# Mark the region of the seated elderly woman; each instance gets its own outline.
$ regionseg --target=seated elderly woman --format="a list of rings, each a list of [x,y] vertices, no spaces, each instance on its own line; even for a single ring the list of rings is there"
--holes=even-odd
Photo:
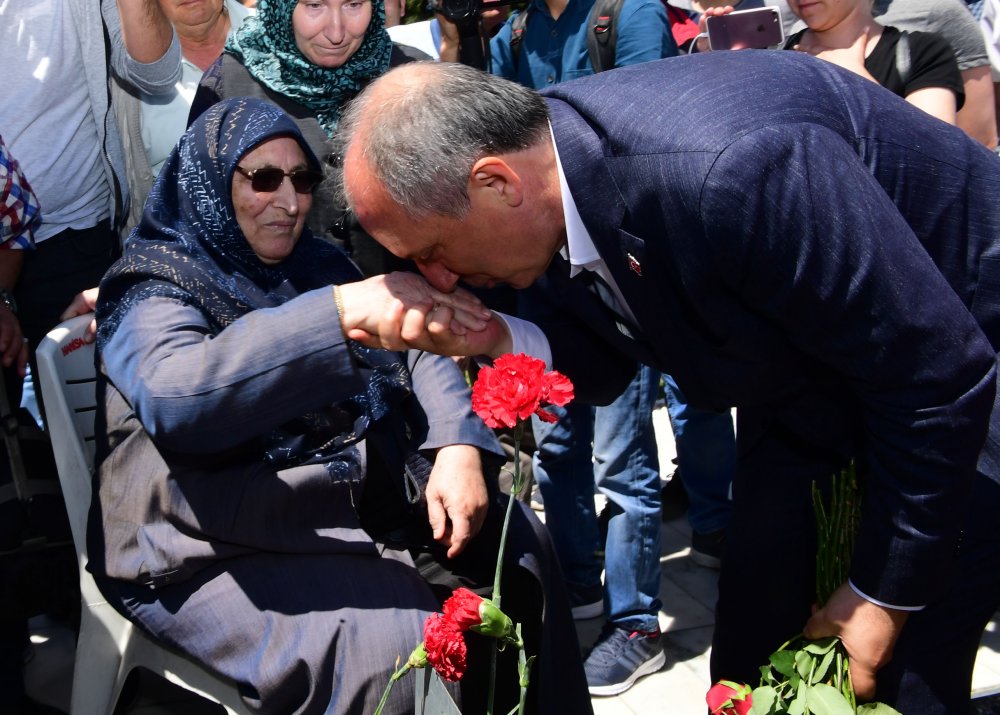
[[[396,663],[422,639],[423,622],[459,584],[487,594],[492,582],[503,502],[483,470],[500,454],[491,432],[472,414],[465,378],[452,360],[414,351],[407,355],[364,347],[346,338],[339,316],[349,312],[379,314],[393,298],[447,302],[469,328],[478,323],[472,296],[437,294],[416,275],[400,274],[363,281],[344,254],[303,227],[319,165],[293,121],[278,108],[256,99],[240,98],[218,103],[191,126],[165,164],[122,257],[102,281],[98,304],[99,392],[98,482],[90,523],[90,566],[109,601],[151,635],[235,682],[249,706],[266,713],[372,713]],[[534,712],[554,712],[558,702],[575,714],[591,711],[566,596],[543,527],[526,509],[515,509],[505,570],[504,608],[524,625],[528,653],[538,654],[531,703]],[[490,649],[470,636],[470,664],[460,692],[467,712],[482,712]],[[515,666],[500,663],[498,711],[507,712],[517,700]],[[413,677],[398,683],[385,712],[404,713],[413,708]],[[425,509],[408,497],[404,474],[413,494],[425,485]]]

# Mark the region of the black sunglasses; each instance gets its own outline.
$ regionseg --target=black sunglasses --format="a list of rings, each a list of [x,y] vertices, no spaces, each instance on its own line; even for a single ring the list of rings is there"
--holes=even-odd
[[[276,167],[267,167],[249,170],[237,165],[236,170],[250,180],[252,189],[256,192],[274,192],[279,188],[286,176],[290,178],[293,187],[296,192],[302,194],[310,193],[324,180],[324,174],[310,169],[299,169],[289,172],[285,172],[281,169]]]

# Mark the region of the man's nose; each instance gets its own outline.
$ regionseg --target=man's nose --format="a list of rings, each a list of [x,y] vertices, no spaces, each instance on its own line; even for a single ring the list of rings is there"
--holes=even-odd
[[[454,290],[460,277],[459,275],[447,269],[444,265],[437,261],[431,262],[416,260],[415,262],[418,268],[427,280],[434,288],[443,292],[450,292]]]

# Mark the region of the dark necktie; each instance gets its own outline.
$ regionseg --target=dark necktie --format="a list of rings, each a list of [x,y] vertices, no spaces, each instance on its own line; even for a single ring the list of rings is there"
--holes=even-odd
[[[584,282],[588,289],[593,293],[612,316],[620,332],[633,340],[641,341],[645,339],[642,332],[629,316],[624,313],[619,306],[619,300],[611,286],[595,271],[584,270],[575,277]]]

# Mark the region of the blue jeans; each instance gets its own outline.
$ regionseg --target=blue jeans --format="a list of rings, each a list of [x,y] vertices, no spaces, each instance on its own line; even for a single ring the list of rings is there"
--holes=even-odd
[[[731,414],[699,409],[689,406],[677,385],[669,375],[663,375],[666,400],[676,445],[678,466],[689,500],[688,519],[692,529],[700,533],[709,533],[725,529],[729,523],[732,511],[730,489],[736,466],[736,453],[735,436]]]
[[[599,585],[602,564],[597,554],[600,544],[594,501],[594,486],[607,497],[610,516],[605,553],[605,611],[609,621],[630,629],[655,631],[660,607],[660,482],[657,450],[651,415],[659,387],[659,373],[643,365],[622,395],[607,407],[594,408],[576,403],[557,411],[560,419],[554,425],[532,418],[537,448],[533,460],[534,475],[545,503],[546,522],[568,583],[580,586]]]

